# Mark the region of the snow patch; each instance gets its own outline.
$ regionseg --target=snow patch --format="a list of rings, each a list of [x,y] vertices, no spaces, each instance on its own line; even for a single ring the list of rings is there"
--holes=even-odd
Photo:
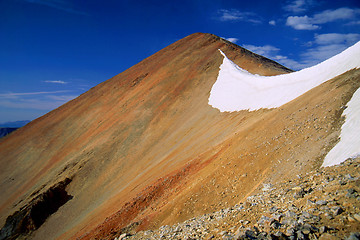
[[[360,139],[359,135],[360,131],[360,88],[354,94],[351,99],[348,103],[346,108],[343,113],[345,116],[345,123],[343,124],[341,129],[340,140],[329,152],[326,156],[322,165],[322,167],[325,167],[339,164],[349,158],[354,158],[360,156]]]
[[[241,68],[227,58],[223,52],[219,50],[224,57],[217,80],[211,90],[208,104],[220,110],[221,112],[247,110],[257,110],[261,108],[276,108],[296,98],[315,87],[349,70],[360,67],[360,41],[341,53],[315,66],[292,73],[268,77],[264,76],[254,75]]]
[[[224,57],[217,80],[211,90],[208,104],[222,112],[228,112],[246,110],[257,110],[263,108],[274,108],[279,107],[296,98],[315,87],[327,81],[352,69],[356,69],[360,67],[360,41],[337,55],[317,65],[297,72],[270,77],[254,75],[241,68],[227,58],[225,54],[219,49],[220,52]],[[345,123],[343,124],[339,142],[327,155],[324,160],[323,167],[339,164],[349,158],[360,156],[360,139],[358,135],[360,132],[360,88],[354,94],[352,98],[347,104],[348,108],[343,112],[346,117]]]

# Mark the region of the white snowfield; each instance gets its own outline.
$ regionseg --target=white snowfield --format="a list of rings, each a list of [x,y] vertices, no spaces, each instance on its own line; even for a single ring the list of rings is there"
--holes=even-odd
[[[292,73],[268,77],[264,76],[254,75],[239,67],[225,56],[221,50],[219,50],[224,57],[217,80],[210,91],[209,104],[223,112],[228,111],[253,110],[257,110],[261,108],[276,108],[294,99],[315,87],[349,70],[360,67],[360,41],[341,53],[315,66]]]
[[[347,107],[343,113],[345,116],[345,123],[342,125],[340,137],[340,141],[329,151],[324,160],[322,167],[325,167],[339,164],[349,158],[354,158],[360,156],[360,102],[360,88],[354,94],[349,102],[348,101]]]
[[[264,76],[254,75],[239,67],[225,56],[226,55],[219,49],[220,52],[224,57],[217,80],[211,90],[208,104],[222,112],[228,112],[246,110],[257,110],[263,108],[274,108],[279,107],[296,98],[315,87],[341,74],[353,69],[360,67],[360,41],[337,55],[315,66],[292,73],[268,77]],[[341,163],[350,157],[360,155],[360,138],[358,135],[360,132],[360,90],[357,90],[353,97],[348,103],[348,107],[344,113],[346,116],[346,122],[343,126],[342,129],[340,142],[329,152],[324,161],[323,166],[329,166]]]

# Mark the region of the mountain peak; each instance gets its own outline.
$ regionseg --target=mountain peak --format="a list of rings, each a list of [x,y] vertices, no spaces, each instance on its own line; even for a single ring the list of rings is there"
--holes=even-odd
[[[318,86],[279,108],[222,113],[208,104],[211,89],[217,80],[219,69],[224,59],[219,49],[235,64],[253,74],[268,76],[283,74],[291,71],[276,63],[211,34],[195,33],[174,43],[53,111],[32,122],[0,141],[0,224],[6,226],[1,233],[11,237],[32,233],[33,239],[110,239],[129,228],[136,229],[149,229],[185,220],[194,216],[218,210],[241,201],[263,183],[283,180],[319,167],[322,163],[323,155],[335,144],[341,128],[343,108],[359,86],[359,70],[350,71]],[[39,220],[33,218],[39,205],[50,206],[56,192],[59,196],[58,206],[51,209],[38,224],[30,224]]]

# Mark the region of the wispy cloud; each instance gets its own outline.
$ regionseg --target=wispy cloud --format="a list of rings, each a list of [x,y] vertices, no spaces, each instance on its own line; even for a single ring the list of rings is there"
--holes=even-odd
[[[64,84],[67,84],[67,82],[59,80],[47,80],[42,82],[49,83]]]
[[[271,20],[270,22],[269,20],[269,24],[275,26],[276,25],[276,21],[275,20]]]
[[[317,44],[323,45],[330,44],[344,44],[349,46],[354,44],[358,41],[360,40],[360,34],[354,33],[343,34],[335,33],[329,33],[325,34],[315,34],[315,41],[313,41]]]
[[[302,12],[306,10],[305,7],[305,0],[297,0],[293,1],[287,5],[284,6],[284,8],[286,11],[298,13],[298,12]]]
[[[46,96],[46,97],[53,100],[64,102],[67,102],[77,97],[79,95],[59,95],[61,96],[55,95],[50,95]]]
[[[354,44],[360,40],[360,34],[352,33],[347,34],[331,33],[325,34],[315,34],[314,39],[312,43],[312,47],[311,47],[305,52],[301,55],[303,62],[309,65],[313,65],[323,61],[341,52]]]
[[[88,15],[87,13],[82,11],[76,10],[74,8],[70,3],[69,1],[61,0],[22,0],[29,3],[41,5],[45,6],[59,10],[74,14],[84,15]]]
[[[29,109],[44,110],[49,111],[54,109],[64,104],[66,102],[60,101],[50,101],[35,99],[27,99],[25,100],[21,99],[17,101],[4,100],[0,99],[0,107],[10,108],[21,109]]]
[[[60,106],[65,103],[77,97],[79,95],[69,94],[63,94],[72,91],[65,90],[60,91],[55,91],[33,92],[11,93],[0,93],[0,107],[22,109],[27,109],[46,110],[48,111]]]
[[[251,51],[258,54],[270,58],[268,57],[273,57],[280,49],[270,45],[258,46],[253,45],[249,44],[244,44],[243,47],[250,51]]]
[[[344,7],[333,10],[326,10],[316,14],[311,17],[307,16],[308,15],[302,16],[290,16],[287,18],[286,25],[291,27],[297,30],[315,30],[321,28],[320,24],[323,24],[340,20],[349,20],[348,24],[351,22],[356,22],[360,15],[360,8],[355,8],[351,9],[351,8]]]
[[[218,19],[221,21],[241,21],[248,22],[256,24],[258,24],[262,23],[261,18],[256,14],[252,12],[242,12],[236,9],[229,9],[231,10],[225,9],[221,9],[219,10],[218,11]]]
[[[291,0],[293,1],[288,1],[288,3],[282,8],[285,10],[289,12],[296,13],[304,12],[304,11],[308,10],[308,8],[314,4],[314,1],[312,0]]]
[[[51,91],[37,92],[33,92],[17,93],[11,93],[13,92],[7,93],[0,93],[0,97],[5,98],[12,98],[18,96],[24,96],[35,95],[52,94],[68,92],[70,92],[70,90],[60,90],[58,91]]]

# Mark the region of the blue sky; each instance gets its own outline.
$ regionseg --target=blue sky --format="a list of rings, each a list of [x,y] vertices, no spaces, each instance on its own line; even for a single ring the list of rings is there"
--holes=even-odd
[[[279,62],[287,67],[297,70],[314,65],[340,52],[360,40],[360,2],[356,0],[292,0],[286,1],[272,0],[235,1],[217,0],[173,0],[163,1],[141,0],[76,0],[0,0],[0,122],[23,120],[32,120],[63,104],[98,84],[121,72],[170,44],[194,32],[207,32],[226,38],[241,46]]]

